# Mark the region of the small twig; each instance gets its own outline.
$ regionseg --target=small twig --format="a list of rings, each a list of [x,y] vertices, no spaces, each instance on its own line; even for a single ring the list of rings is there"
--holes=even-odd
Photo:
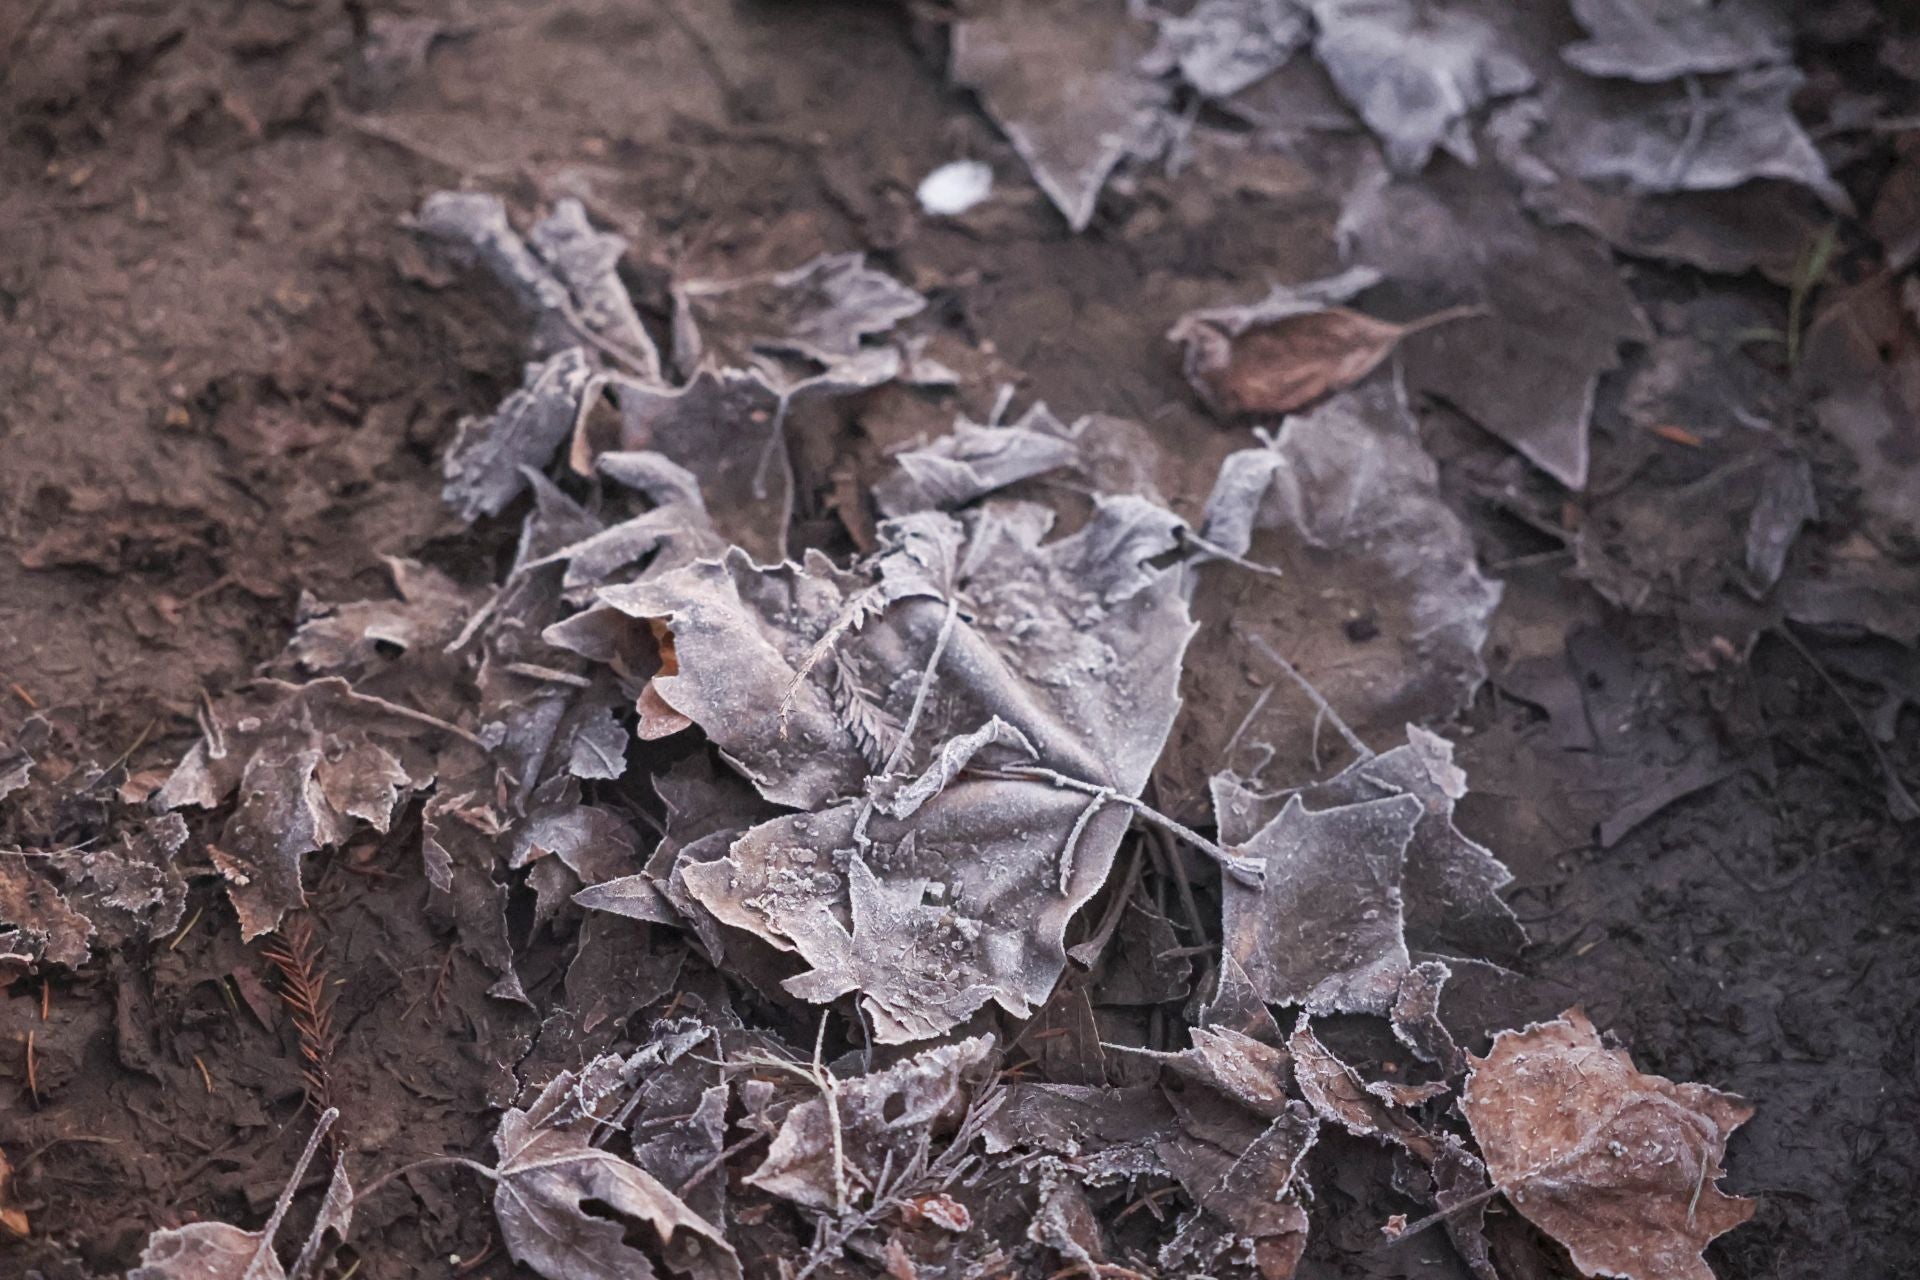
[[[1253,573],[1282,579],[1287,575],[1279,567],[1250,560],[1206,539],[1188,527],[1177,530],[1177,537],[1207,554],[1211,558],[1226,562]]]
[[[259,1234],[259,1243],[241,1270],[241,1274],[250,1275],[264,1273],[258,1265],[263,1257],[273,1261],[273,1241],[312,1160],[339,1114],[337,1110],[329,1108],[318,1117],[313,1131],[277,1201],[273,1213]],[[273,1269],[280,1270],[276,1260]]]
[[[813,1077],[822,1094],[830,1123],[834,1164],[835,1207],[837,1212],[844,1213],[847,1207],[847,1188],[845,1143],[838,1103],[838,1080],[824,1067],[824,1040],[830,1010],[823,1009],[812,1062]]]
[[[193,915],[168,944],[167,948],[170,952],[176,950],[181,943],[198,923],[204,911],[204,903],[197,907]]]
[[[752,1134],[728,1146],[702,1165],[686,1178],[675,1193],[683,1199],[699,1185],[736,1155],[770,1135],[763,1132]]]
[[[1034,779],[1048,782],[1055,786],[1078,791],[1123,805],[1133,810],[1135,814],[1207,854],[1243,883],[1257,888],[1264,876],[1264,864],[1231,852],[1138,798],[1040,766],[1009,765],[998,769],[971,770],[981,776]]]
[[[1241,720],[1223,748],[1219,757],[1223,767],[1229,767],[1235,750],[1246,731],[1257,718],[1273,694],[1274,686],[1266,685]]]
[[[1484,1203],[1503,1192],[1505,1187],[1493,1185],[1452,1205],[1411,1224],[1397,1233],[1387,1243],[1388,1247],[1399,1244],[1412,1236],[1444,1222],[1456,1213]]]
[[[1860,731],[1882,772],[1893,801],[1894,817],[1900,821],[1908,821],[1920,816],[1920,803],[1907,788],[1899,775],[1895,764],[1882,747],[1866,719],[1834,678],[1803,641],[1783,622],[1774,629],[1800,656],[1846,709]]]
[[[470,1259],[464,1261],[454,1268],[453,1274],[458,1277],[470,1274],[476,1270],[493,1256],[496,1240],[490,1231],[486,1243],[481,1252]]]
[[[498,1181],[499,1175],[497,1170],[465,1157],[449,1156],[434,1156],[412,1162],[391,1171],[358,1190],[351,1201],[356,1206],[395,1180],[407,1174],[428,1168],[450,1166],[464,1167],[492,1181]]]
[[[936,672],[957,624],[959,605],[957,596],[949,594],[947,598],[947,608],[907,717],[903,724],[900,738],[882,771],[883,775],[892,775],[899,769],[911,747],[912,739],[929,696]]]
[[[1306,694],[1316,707],[1335,727],[1350,748],[1363,760],[1372,759],[1376,753],[1364,743],[1313,684],[1260,635],[1238,632],[1247,643],[1276,665]]]

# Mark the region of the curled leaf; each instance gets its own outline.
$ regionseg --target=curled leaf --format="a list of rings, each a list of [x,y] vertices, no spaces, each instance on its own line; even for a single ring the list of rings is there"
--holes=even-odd
[[[1724,1194],[1718,1187],[1727,1134],[1754,1114],[1746,1101],[1700,1084],[1680,1084],[1635,1070],[1626,1051],[1605,1048],[1589,1019],[1576,1007],[1554,1021],[1498,1034],[1487,1057],[1472,1059],[1462,1106],[1494,1180],[1522,1215],[1566,1246],[1581,1274],[1643,1280],[1712,1280],[1701,1252],[1710,1241],[1753,1216],[1753,1202]]]
[[[587,1073],[562,1072],[543,1091],[529,1109],[510,1108],[502,1117],[494,1142],[500,1158],[495,1173],[494,1210],[510,1256],[552,1280],[627,1280],[656,1274],[648,1256],[624,1242],[625,1229],[620,1220],[587,1212],[587,1201],[650,1226],[660,1241],[670,1243],[680,1231],[701,1239],[703,1246],[730,1255],[734,1252],[717,1228],[705,1221],[653,1175],[589,1142],[598,1121],[575,1088]]]

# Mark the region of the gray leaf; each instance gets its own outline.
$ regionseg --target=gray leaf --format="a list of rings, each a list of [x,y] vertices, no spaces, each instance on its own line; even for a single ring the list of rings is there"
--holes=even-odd
[[[1315,1012],[1388,1012],[1410,962],[1403,933],[1401,881],[1408,847],[1424,808],[1415,796],[1400,795],[1317,812],[1309,811],[1296,795],[1273,821],[1240,848],[1265,864],[1264,885],[1257,891],[1228,878],[1223,888],[1224,943],[1266,1002],[1301,1005]]]
[[[564,1072],[547,1086],[529,1110],[507,1109],[494,1138],[500,1161],[496,1170],[494,1208],[509,1254],[552,1280],[630,1280],[656,1274],[648,1256],[624,1243],[625,1228],[620,1221],[587,1213],[587,1200],[649,1225],[664,1244],[683,1231],[701,1238],[704,1246],[731,1255],[733,1251],[719,1232],[647,1172],[588,1142],[597,1123],[575,1095],[576,1073]]]
[[[484,515],[497,515],[528,486],[522,467],[544,468],[571,432],[585,400],[599,382],[583,348],[573,347],[527,367],[521,388],[508,396],[494,413],[484,418],[463,418],[444,460],[443,499],[470,523]]]
[[[1154,61],[1171,63],[1194,89],[1208,98],[1226,98],[1254,84],[1287,62],[1295,50],[1308,41],[1312,25],[1306,10],[1294,0],[1203,0],[1183,15],[1157,15],[1161,44],[1154,54]]]
[[[1140,68],[1149,50],[1150,27],[1133,20],[1121,0],[1063,0],[1038,7],[1014,0],[996,0],[976,6],[951,28],[951,79],[976,91],[987,114],[1001,127],[1040,187],[1076,232],[1090,224],[1099,195],[1114,169],[1127,157],[1150,158],[1164,146],[1168,124],[1169,91]]]
[[[1477,159],[1468,115],[1490,100],[1523,92],[1535,84],[1531,70],[1507,48],[1499,27],[1465,10],[1418,3],[1414,0],[1310,0],[1318,30],[1314,50],[1341,93],[1383,143],[1391,166],[1400,173],[1419,172],[1439,147],[1469,165]]]
[[[1668,3],[1658,0],[1572,0],[1570,7],[1590,37],[1563,49],[1567,63],[1590,75],[1656,82],[1688,75],[1727,72],[1786,59],[1790,32],[1780,14],[1764,0],[1719,0],[1716,4]]]

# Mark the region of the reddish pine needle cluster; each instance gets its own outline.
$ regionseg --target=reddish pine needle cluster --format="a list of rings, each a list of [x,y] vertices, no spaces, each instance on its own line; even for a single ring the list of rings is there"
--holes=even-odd
[[[334,1107],[330,1069],[335,1043],[332,1015],[333,998],[322,962],[323,946],[316,937],[310,920],[304,913],[287,916],[272,941],[262,948],[262,955],[281,976],[279,995],[287,1007],[299,1041],[303,1061],[302,1076],[309,1105],[318,1113]]]

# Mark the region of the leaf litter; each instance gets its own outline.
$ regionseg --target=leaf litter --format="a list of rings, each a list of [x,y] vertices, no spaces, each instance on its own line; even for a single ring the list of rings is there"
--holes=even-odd
[[[1091,2],[1044,15],[990,2],[960,7],[951,62],[1077,232],[1117,167],[1160,154],[1189,94],[1223,103],[1310,57],[1371,134],[1341,219],[1342,274],[1187,314],[1174,330],[1195,395],[1220,418],[1258,421],[1257,446],[1230,453],[1196,522],[1177,516],[1146,483],[1113,484],[1108,424],[1029,409],[918,442],[861,475],[879,520],[864,554],[807,526],[789,432],[796,406],[925,382],[906,327],[927,299],[852,253],[734,280],[673,280],[670,318],[637,305],[617,269],[627,245],[566,198],[522,236],[493,196],[439,195],[414,226],[490,271],[529,328],[522,387],[460,427],[445,457],[446,502],[465,522],[520,523],[519,546],[486,582],[393,558],[394,599],[302,604],[288,652],[259,681],[203,710],[203,739],[156,792],[154,813],[98,848],[0,852],[0,938],[11,965],[65,965],[176,930],[192,873],[217,875],[249,940],[310,903],[308,871],[416,822],[428,905],[509,1002],[545,1018],[537,1047],[504,1048],[494,1163],[448,1157],[487,1180],[506,1252],[542,1275],[940,1274],[957,1259],[1025,1273],[1293,1275],[1321,1218],[1319,1155],[1357,1137],[1396,1152],[1395,1192],[1428,1209],[1475,1274],[1494,1274],[1483,1207],[1499,1193],[1589,1274],[1706,1277],[1702,1249],[1752,1210],[1718,1189],[1726,1137],[1752,1110],[1729,1094],[1640,1073],[1576,1011],[1517,1032],[1461,1018],[1449,992],[1476,972],[1524,961],[1506,866],[1455,823],[1470,788],[1446,736],[1489,677],[1488,643],[1503,596],[1415,417],[1416,397],[1453,407],[1544,472],[1508,486],[1588,487],[1594,418],[1630,352],[1629,409],[1649,422],[1691,348],[1653,333],[1611,250],[1647,257],[1617,225],[1542,226],[1543,192],[1631,205],[1776,182],[1845,204],[1787,103],[1796,81],[1770,10],[1733,3],[1679,14],[1625,0],[1576,0],[1558,36],[1493,24],[1479,6],[1209,0],[1162,14]],[[1705,477],[1592,500],[1641,536],[1667,503],[1702,504],[1755,481],[1752,507],[1713,537],[1603,543],[1600,524],[1567,531],[1574,571],[1615,607],[1645,615],[1729,585],[1804,622],[1907,632],[1843,592],[1846,568],[1803,569],[1823,511],[1809,459],[1766,422]],[[354,1229],[355,1196],[341,1164],[290,1272],[273,1240],[333,1113],[327,1113],[263,1231],[206,1223],[154,1232],[138,1275],[308,1276]],[[1815,308],[1807,356],[1823,420],[1863,461],[1884,448],[1892,411],[1845,400],[1857,371],[1896,404],[1906,369],[1834,302]],[[563,979],[522,972],[529,919],[576,948]],[[1871,474],[1868,507],[1895,546],[1904,472]],[[1868,552],[1867,595],[1898,576]],[[1871,322],[1905,335],[1913,319],[1881,308]],[[1685,794],[1667,778],[1635,803]]]

